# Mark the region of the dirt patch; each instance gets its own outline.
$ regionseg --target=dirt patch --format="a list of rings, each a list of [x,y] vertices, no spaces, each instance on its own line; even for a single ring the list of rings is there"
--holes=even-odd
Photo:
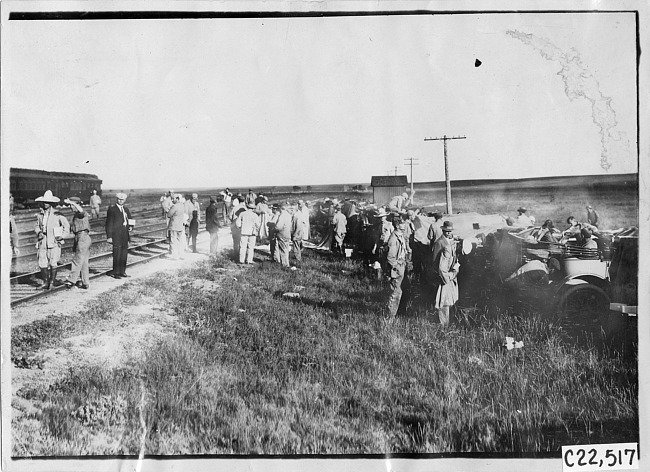
[[[81,365],[99,365],[111,368],[122,366],[130,359],[139,358],[161,338],[174,332],[179,326],[177,319],[151,299],[143,299],[137,304],[128,306],[109,320],[95,323],[81,334],[64,338],[57,347],[44,349],[31,354],[40,360],[30,369],[11,366],[12,406],[13,421],[22,421],[23,429],[36,419],[20,419],[23,415],[37,412],[36,403],[19,396],[16,392],[48,387],[63,377],[70,367]],[[50,295],[14,308],[11,313],[11,322],[13,327],[31,323],[54,315],[70,317],[80,317],[79,324],[85,321],[81,318],[85,305],[103,294],[129,282],[161,272],[175,272],[208,258],[209,233],[201,233],[197,241],[198,253],[184,253],[184,260],[173,261],[160,259],[129,268],[130,278],[117,280],[107,276],[92,280],[89,290],[73,289],[54,292]],[[232,241],[229,228],[224,228],[220,233],[220,252],[232,250]],[[206,290],[214,287],[204,285],[209,281],[197,281]],[[35,429],[36,424],[27,429]]]

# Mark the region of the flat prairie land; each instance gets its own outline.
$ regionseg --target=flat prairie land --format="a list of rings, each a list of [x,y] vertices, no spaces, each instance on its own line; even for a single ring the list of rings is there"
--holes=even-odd
[[[638,225],[639,196],[637,175],[626,174],[618,176],[589,176],[528,179],[503,182],[478,181],[472,182],[452,182],[452,212],[477,212],[483,214],[499,213],[515,217],[520,206],[526,207],[540,225],[547,219],[553,220],[556,227],[563,228],[568,217],[573,215],[580,221],[586,221],[586,205],[591,204],[599,213],[601,220],[599,227],[603,229],[614,229]],[[309,201],[322,200],[327,197],[341,200],[348,198],[361,202],[373,203],[373,191],[368,185],[365,192],[355,192],[343,189],[351,186],[335,185],[301,186],[301,191],[291,191],[291,187],[269,187],[253,188],[257,192],[261,191],[268,195],[271,202],[304,200]],[[416,183],[414,205],[431,211],[435,209],[445,212],[446,195],[443,183]],[[135,199],[157,204],[160,194],[142,190],[135,193]],[[203,207],[207,206],[210,195],[217,195],[221,189],[197,189]],[[232,189],[244,193],[248,189]]]
[[[455,323],[442,330],[433,314],[431,292],[413,285],[397,318],[385,318],[386,284],[373,279],[362,262],[307,251],[298,271],[282,268],[259,253],[254,266],[242,267],[221,256],[197,262],[192,267],[132,280],[89,301],[75,317],[51,316],[13,328],[11,349],[16,371],[47,370],[50,362],[66,366],[48,381],[25,382],[13,392],[13,456],[33,456],[217,454],[433,454],[496,453],[508,457],[559,457],[562,444],[638,442],[638,391],[636,350],[615,350],[599,342],[598,335],[575,337],[569,328],[553,318],[501,304],[493,280],[467,281],[464,285],[481,290],[463,290]],[[71,347],[83,345],[87,349],[101,348],[102,355],[81,355]],[[516,349],[507,349],[506,336],[524,344]],[[114,342],[114,329],[122,333],[122,350]]]

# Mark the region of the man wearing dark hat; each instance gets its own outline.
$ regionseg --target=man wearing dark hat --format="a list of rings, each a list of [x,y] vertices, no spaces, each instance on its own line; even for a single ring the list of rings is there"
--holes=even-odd
[[[435,308],[438,315],[440,324],[446,327],[449,323],[450,313],[450,308],[454,306],[458,300],[458,287],[457,280],[459,265],[456,253],[456,246],[453,234],[453,224],[449,221],[445,221],[441,228],[443,235],[435,243],[432,255],[432,269],[435,275],[432,280],[437,280],[437,286],[435,302]]]
[[[131,218],[130,210],[124,205],[127,195],[121,192],[116,194],[116,203],[110,207],[107,212],[105,227],[107,238],[107,242],[113,246],[113,269],[112,276],[117,279],[130,276],[125,273],[128,253],[128,246],[130,239],[130,232],[134,227],[128,223]]]
[[[210,249],[209,251],[210,255],[217,255],[218,247],[218,232],[221,225],[221,220],[219,217],[219,211],[217,205],[217,199],[215,196],[211,196],[209,205],[206,209],[206,229],[210,236]]]
[[[237,216],[235,223],[240,233],[239,256],[239,264],[253,264],[254,250],[257,236],[260,226],[260,220],[258,215],[254,212],[255,206],[254,201],[246,201],[246,209]]]
[[[404,232],[408,219],[407,215],[394,214],[392,218],[392,224],[394,228],[387,242],[386,274],[389,279],[390,293],[389,299],[387,305],[388,314],[391,318],[396,316],[399,307],[403,292],[402,287],[405,279],[405,275],[407,259],[407,243],[404,236]]]
[[[57,285],[56,279],[58,264],[61,254],[61,247],[64,238],[68,236],[70,229],[69,221],[53,207],[54,204],[59,203],[60,199],[54,196],[50,190],[47,190],[42,197],[38,197],[35,201],[40,203],[44,211],[37,216],[37,221],[35,227],[35,232],[37,236],[37,250],[38,264],[41,271],[41,277],[43,281],[42,289],[50,289],[53,285]]]

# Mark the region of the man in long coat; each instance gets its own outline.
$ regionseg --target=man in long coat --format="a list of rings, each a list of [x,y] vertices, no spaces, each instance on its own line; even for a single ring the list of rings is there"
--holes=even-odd
[[[435,243],[433,253],[433,267],[437,277],[437,288],[435,302],[435,307],[441,325],[446,326],[449,324],[450,312],[450,308],[454,306],[458,300],[458,284],[457,279],[459,267],[456,251],[456,246],[453,234],[453,224],[446,220],[441,228],[443,234]]]
[[[107,237],[107,243],[112,244],[113,252],[113,269],[112,276],[117,279],[130,276],[125,273],[128,253],[128,246],[130,239],[130,232],[134,227],[128,223],[131,218],[130,210],[124,205],[127,195],[121,192],[116,194],[116,203],[108,208],[106,220],[105,229]]]

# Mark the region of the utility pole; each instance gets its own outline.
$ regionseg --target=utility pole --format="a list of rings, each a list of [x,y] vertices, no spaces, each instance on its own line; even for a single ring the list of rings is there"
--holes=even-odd
[[[407,158],[409,159],[405,159],[406,163],[410,166],[410,176],[411,186],[410,184],[411,190],[411,194],[412,196],[414,191],[413,178],[413,167],[414,165],[418,165],[418,163],[413,161],[417,161],[417,158]]]
[[[448,166],[447,147],[447,141],[454,139],[466,139],[466,136],[448,136],[444,135],[443,137],[430,138],[426,138],[423,140],[428,141],[443,140],[444,146],[445,173],[446,194],[447,210],[447,214],[452,214],[452,209],[451,190],[449,174]]]

